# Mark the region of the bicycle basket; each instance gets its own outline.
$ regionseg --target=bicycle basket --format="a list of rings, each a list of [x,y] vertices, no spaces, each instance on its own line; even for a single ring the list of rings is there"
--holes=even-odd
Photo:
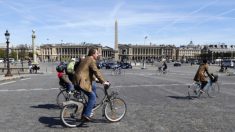
[[[213,82],[213,83],[218,81],[218,75],[212,75],[213,77],[211,81]]]

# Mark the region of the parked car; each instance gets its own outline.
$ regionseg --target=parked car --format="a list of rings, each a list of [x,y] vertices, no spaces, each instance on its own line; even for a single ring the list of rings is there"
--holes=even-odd
[[[98,69],[102,69],[103,67],[103,66],[101,62],[97,62],[96,64]]]
[[[9,63],[13,63],[11,64],[15,63],[15,62],[14,58],[9,58]]]
[[[120,65],[122,69],[132,69],[132,65],[129,63],[121,63],[121,65]]]
[[[180,62],[176,62],[175,61],[174,66],[181,66],[181,63]]]
[[[112,69],[120,67],[120,65],[116,63],[112,63],[114,62],[110,63],[107,63],[106,65],[106,69]]]
[[[2,58],[0,58],[0,63],[3,63],[4,61],[4,59]]]

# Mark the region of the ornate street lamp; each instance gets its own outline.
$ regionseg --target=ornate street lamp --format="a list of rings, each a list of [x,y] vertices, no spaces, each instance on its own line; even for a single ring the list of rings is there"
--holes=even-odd
[[[6,77],[12,76],[10,69],[9,58],[9,42],[10,34],[7,29],[5,35],[7,42],[6,40],[7,48],[7,55],[6,53],[7,61],[7,74],[6,72],[5,77]]]

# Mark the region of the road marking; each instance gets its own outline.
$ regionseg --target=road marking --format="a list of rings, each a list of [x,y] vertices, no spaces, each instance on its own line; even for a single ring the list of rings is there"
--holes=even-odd
[[[58,89],[60,88],[35,88],[33,89],[16,89],[12,90],[6,89],[1,89],[0,92],[16,92],[29,91],[45,91]]]
[[[23,80],[27,80],[32,78],[23,78],[25,79],[20,79]]]
[[[185,84],[187,83],[181,84],[183,83],[176,84],[177,83],[173,84],[160,84],[144,85],[127,85],[111,86],[114,88],[126,88],[130,87],[128,88],[135,87],[161,87],[159,88],[163,87],[178,86],[184,86],[191,85],[189,84]],[[1,89],[0,92],[19,92],[36,91],[47,91],[52,90],[59,89],[61,88],[35,88],[31,89],[11,89],[13,90],[9,89]],[[182,97],[183,93],[175,91],[170,89],[164,88],[161,89],[165,91],[166,91],[166,92],[174,94],[179,96],[181,95]],[[233,96],[235,96],[234,91],[229,91],[231,92],[225,91],[224,90],[220,92],[223,92],[221,93],[227,94]],[[17,82],[15,81],[10,81],[12,82],[8,82],[0,84],[1,85],[12,83]],[[235,83],[223,83],[224,86],[224,84],[227,85],[235,85]],[[186,89],[187,87],[185,87],[185,88]],[[188,90],[184,90],[186,91]]]
[[[10,82],[1,83],[0,85],[3,85],[13,83],[17,81],[8,81]]]
[[[115,88],[116,87],[116,88],[125,87],[156,87],[167,86],[171,86],[184,85],[182,86],[186,85],[186,86],[190,84],[156,84],[152,85],[124,85],[126,86],[122,85],[117,86],[111,86]]]
[[[27,91],[27,89],[18,89],[15,91]]]

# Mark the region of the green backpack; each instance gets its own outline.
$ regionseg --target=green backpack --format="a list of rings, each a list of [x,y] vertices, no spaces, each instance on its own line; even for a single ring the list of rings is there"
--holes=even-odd
[[[67,66],[67,73],[68,73],[72,74],[74,71],[74,69],[75,61],[70,62]]]

